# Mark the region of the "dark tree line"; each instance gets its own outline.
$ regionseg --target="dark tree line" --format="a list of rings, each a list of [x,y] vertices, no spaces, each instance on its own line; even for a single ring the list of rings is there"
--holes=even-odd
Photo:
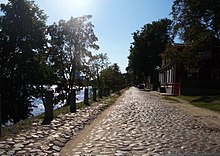
[[[123,87],[123,86],[125,83],[125,78],[123,74],[121,72],[118,65],[115,63],[112,65],[111,65],[105,69],[101,71],[102,77],[102,82],[103,86],[101,87],[105,88],[109,88],[116,89]]]
[[[14,122],[18,122],[19,120],[27,118],[30,115],[29,112],[31,108],[31,99],[30,95],[33,95],[35,91],[34,90],[36,79],[35,81],[34,76],[40,74],[40,64],[43,64],[45,61],[44,55],[45,49],[47,45],[46,32],[47,28],[46,23],[47,16],[32,2],[24,0],[11,0],[6,4],[1,4],[1,10],[3,14],[0,18],[0,87],[2,98],[3,103],[2,108],[2,121],[5,122],[9,119],[13,119]]]
[[[161,65],[161,59],[160,55],[163,53],[169,58],[171,62],[188,67],[195,67],[199,68],[199,65],[202,61],[204,53],[204,48],[208,47],[220,41],[220,0],[176,0],[173,3],[171,12],[172,20],[164,19],[147,24],[140,30],[137,31],[132,34],[134,42],[131,43],[129,59],[129,64],[127,68],[128,76],[130,81],[136,84],[138,83],[142,83],[147,80],[149,76],[152,81],[148,83],[155,83],[155,77],[153,76],[156,71],[155,69]],[[173,44],[174,44],[173,39],[177,38],[186,45],[181,53],[176,53]]]
[[[86,80],[86,85],[93,85],[99,88],[104,85],[102,78],[105,74],[104,70],[108,68],[107,55],[105,54],[92,55],[89,49],[93,49],[97,50],[100,47],[95,43],[98,39],[94,33],[94,26],[90,20],[92,16],[90,15],[85,15],[77,18],[72,17],[68,20],[61,20],[57,23],[50,25],[46,25],[47,16],[34,2],[27,0],[9,0],[7,4],[1,4],[0,7],[1,14],[0,19],[0,92],[2,99],[2,110],[1,114],[2,118],[2,123],[12,120],[15,123],[31,116],[30,112],[33,108],[32,107],[33,98],[41,98],[44,103],[45,90],[52,85],[57,85],[57,92],[59,92],[58,100],[66,100],[69,105],[69,93],[71,89],[77,85],[81,85]],[[115,65],[117,68],[116,74],[121,74],[117,65]],[[80,76],[84,74],[84,78]]]
[[[175,0],[173,4],[171,14],[173,18],[172,30],[172,34],[175,38],[176,35],[184,44],[189,45],[184,48],[182,53],[177,54],[173,48],[172,45],[168,45],[166,50],[166,54],[172,62],[180,64],[185,66],[186,68],[191,67],[198,68],[202,62],[204,53],[204,49],[215,44],[220,41],[220,1],[216,0],[202,0],[198,1],[194,0],[191,1],[187,0]]]
[[[167,44],[172,42],[172,38],[170,36],[171,24],[171,20],[167,19],[162,19],[158,21],[157,21],[144,25],[144,26],[139,32],[139,30],[133,33],[133,38],[134,42],[132,43],[131,44],[130,51],[130,55],[128,56],[129,62],[127,69],[128,74],[131,76],[131,81],[136,84],[141,83],[146,83],[147,79],[151,79],[152,83],[156,82],[157,76],[156,77],[157,68],[162,65],[161,64],[161,58],[160,54],[166,49]]]

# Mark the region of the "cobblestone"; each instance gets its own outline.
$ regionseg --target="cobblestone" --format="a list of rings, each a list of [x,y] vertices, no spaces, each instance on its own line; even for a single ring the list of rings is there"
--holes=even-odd
[[[71,149],[71,155],[118,155],[185,155],[220,155],[220,129],[215,129],[213,130],[200,122],[194,117],[170,105],[168,101],[163,100],[153,93],[141,91],[132,87],[126,93],[122,99],[112,106],[113,108],[101,122],[92,130],[90,134],[81,141],[75,148]]]
[[[82,110],[77,110],[77,113],[70,113],[60,116],[52,121],[51,125],[42,125],[39,123],[33,123],[32,128],[27,131],[21,132],[13,138],[7,138],[6,140],[0,141],[0,155],[37,155],[35,156],[42,155],[46,156],[49,155],[60,155],[60,149],[64,146],[66,142],[70,140],[72,136],[76,135],[79,131],[83,129],[85,125],[90,124],[102,111],[104,109],[108,107],[108,104],[104,103],[98,103],[100,104],[93,105]]]
[[[141,91],[136,88],[132,87],[122,96],[118,102],[111,106],[111,110],[101,122],[92,129],[88,136],[83,138],[75,147],[70,150],[71,155],[101,155],[99,156],[110,155],[120,156],[141,155],[145,156],[156,155],[220,155],[220,130],[216,128],[211,128],[199,122],[195,116],[192,116],[174,107],[168,102],[155,95],[155,93]],[[99,103],[99,104],[77,111],[77,113],[71,113],[60,116],[52,121],[51,125],[40,125],[40,123],[33,123],[33,127],[27,131],[23,131],[15,137],[0,141],[0,155],[34,155],[50,155],[59,156],[62,148],[65,148],[67,142],[74,138],[84,127],[92,122],[108,105],[104,103]]]

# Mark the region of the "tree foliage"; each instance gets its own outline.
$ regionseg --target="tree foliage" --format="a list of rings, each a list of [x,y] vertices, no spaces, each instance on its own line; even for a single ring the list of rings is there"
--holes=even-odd
[[[172,62],[184,65],[186,68],[193,67],[199,67],[201,62],[203,58],[203,54],[208,47],[214,44],[219,41],[220,37],[220,1],[214,0],[199,0],[201,1],[193,0],[192,1],[186,0],[175,0],[173,4],[171,13],[173,17],[173,36],[178,36],[184,43],[186,45],[181,52],[177,53],[174,46],[170,45],[166,50],[166,54]]]
[[[106,88],[114,89],[118,87],[122,87],[125,84],[124,77],[121,72],[118,65],[116,64],[118,63],[114,63],[114,64],[105,69],[101,71],[102,77],[103,87]]]
[[[45,32],[46,28],[46,15],[34,3],[26,0],[9,0],[7,4],[1,4],[1,11],[3,14],[0,18],[0,87],[1,87],[0,91],[3,99],[2,114],[3,122],[5,122],[9,119],[13,119],[14,123],[29,116],[29,112],[31,108],[31,95],[33,95],[34,85],[34,76],[39,62],[38,57],[42,52],[43,54],[46,44]]]
[[[173,17],[174,25],[174,34],[178,35],[185,43],[189,43],[191,44],[195,42],[200,42],[205,40],[208,38],[212,37],[217,38],[219,39],[220,35],[220,1],[216,0],[199,0],[201,1],[193,0],[175,0],[172,7],[172,11],[171,13]]]
[[[90,74],[90,78],[93,80],[98,81],[93,85],[100,87],[100,77],[101,71],[102,71],[107,68],[109,64],[108,59],[107,53],[103,54],[104,53],[99,53],[101,54],[98,54],[91,56],[89,60]]]
[[[108,59],[107,53],[104,54],[102,53],[94,55],[91,57],[90,57],[89,61],[89,65],[90,69],[89,68],[90,74],[90,78],[92,81],[92,83],[94,87],[98,87],[99,91],[99,97],[102,98],[102,90],[103,86],[102,77],[102,71],[107,68],[109,64]]]
[[[55,69],[55,73],[57,74],[58,81],[57,83],[61,90],[65,90],[65,98],[68,99],[68,94],[70,90],[74,84],[76,79],[76,75],[78,75],[82,72],[86,72],[85,66],[87,61],[91,57],[91,53],[88,48],[98,49],[99,47],[94,43],[98,40],[93,31],[94,26],[92,24],[89,20],[92,16],[87,14],[86,16],[78,17],[77,18],[71,17],[69,21],[60,20],[58,24],[55,23],[48,28],[48,32],[51,39],[50,40],[49,61],[52,68]]]
[[[83,73],[88,75],[89,67],[88,60],[92,55],[89,49],[96,49],[100,48],[94,43],[98,40],[93,31],[94,27],[90,21],[91,15],[87,15],[75,18],[73,17],[66,21],[62,20],[49,26],[46,25],[47,16],[38,7],[34,2],[26,0],[9,0],[8,4],[1,4],[0,29],[0,93],[3,99],[2,114],[3,123],[11,119],[15,122],[17,122],[30,116],[30,112],[32,109],[32,97],[40,97],[44,101],[44,93],[47,86],[57,84],[61,92],[63,92],[63,99],[69,99],[68,94],[70,90],[76,82],[76,79]]]
[[[131,45],[130,50],[130,54],[128,57],[129,61],[129,65],[127,68],[128,73],[129,73],[133,76],[133,80],[137,83],[141,83],[146,80],[148,76],[150,76],[152,81],[153,79],[154,73],[157,67],[161,66],[161,58],[160,54],[165,50],[166,45],[172,41],[171,37],[170,39],[171,20],[167,19],[161,19],[163,20],[155,21],[154,22],[144,25],[144,27],[140,30],[142,31],[137,31],[133,33],[133,38],[134,42]]]

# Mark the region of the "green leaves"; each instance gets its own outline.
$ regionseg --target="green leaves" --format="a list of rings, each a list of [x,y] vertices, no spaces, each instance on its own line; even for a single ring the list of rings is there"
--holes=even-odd
[[[25,0],[9,0],[7,4],[1,4],[1,10],[3,14],[0,18],[0,58],[0,81],[1,93],[3,97],[3,123],[9,119],[13,119],[14,122],[24,119],[28,117],[31,106],[30,98],[33,94],[33,89],[36,81],[32,79],[36,74],[38,72],[36,67],[38,63],[37,58],[38,54],[45,50],[46,42],[45,34],[46,30],[46,15],[32,2]]]
[[[68,94],[70,90],[76,83],[80,79],[79,75],[84,74],[88,74],[88,61],[91,56],[91,52],[87,49],[91,48],[96,49],[100,48],[95,44],[98,39],[95,35],[93,29],[94,27],[90,21],[91,15],[86,15],[79,17],[71,17],[68,21],[62,20],[48,27],[48,33],[51,39],[49,43],[50,43],[49,52],[49,61],[54,70],[57,75],[58,81],[58,86],[66,90],[65,98],[68,99]]]
[[[11,119],[15,122],[28,117],[31,106],[31,97],[44,97],[45,86],[56,84],[60,87],[61,91],[66,90],[65,97],[68,101],[68,95],[70,88],[74,86],[78,77],[83,71],[85,75],[88,68],[88,61],[91,56],[91,52],[87,49],[91,48],[95,49],[99,48],[96,42],[98,40],[93,31],[94,27],[90,20],[92,16],[90,15],[85,15],[81,17],[71,17],[68,21],[62,20],[49,26],[46,25],[46,21],[47,17],[44,13],[33,1],[25,0],[9,0],[7,4],[1,4],[0,8],[2,13],[0,17],[0,92],[3,97],[3,122],[5,122],[9,119]]]
[[[220,36],[220,2],[215,0],[203,0],[199,1],[195,0],[191,1],[183,0],[175,0],[172,7],[172,11],[171,14],[173,15],[174,27],[174,34],[179,36],[184,42],[189,43],[200,42],[204,41],[211,36],[214,37],[219,38]]]
[[[102,77],[102,81],[104,89],[105,88],[110,88],[114,89],[116,87],[120,87],[118,86],[122,87],[125,83],[124,78],[119,69],[119,65],[118,67],[117,63],[114,63],[114,64],[105,69],[101,71]]]
[[[220,1],[214,0],[199,0],[201,1],[194,0],[190,1],[186,0],[175,0],[173,4],[172,9],[171,15],[173,16],[173,37],[177,36],[183,41],[185,45],[182,49],[178,54],[173,49],[174,54],[173,56],[169,55],[171,61],[180,64],[184,65],[186,68],[193,67],[199,68],[201,64],[203,58],[202,56],[205,51],[203,50],[206,48],[213,45],[218,41],[219,43],[220,35]],[[176,58],[172,57],[176,54]],[[168,48],[166,52],[170,50]]]
[[[142,27],[141,31],[137,31],[133,33],[133,38],[134,42],[130,44],[132,44],[130,48],[130,54],[128,58],[129,60],[128,73],[131,73],[134,77],[135,81],[137,81],[137,83],[141,83],[147,79],[147,76],[153,76],[153,73],[157,67],[161,65],[161,58],[160,54],[165,50],[166,44],[172,42],[172,40],[170,36],[171,22],[169,19],[163,19],[161,20],[152,22],[147,24]]]
[[[91,56],[88,62],[89,66],[89,75],[92,80],[93,80],[94,84],[94,86],[98,86],[100,88],[102,84],[101,85],[101,81],[102,77],[101,72],[108,67],[109,63],[108,60],[107,53],[103,54],[104,53],[99,53],[101,54],[98,54]]]

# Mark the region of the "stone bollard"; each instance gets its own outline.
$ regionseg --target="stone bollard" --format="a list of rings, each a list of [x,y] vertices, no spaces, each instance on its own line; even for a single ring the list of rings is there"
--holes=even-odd
[[[106,88],[104,88],[104,96],[107,97],[108,95],[108,89]]]
[[[115,93],[115,87],[112,88],[112,93]]]
[[[0,93],[0,138],[1,136],[1,132],[2,122],[1,118],[2,116],[2,112],[1,108],[2,104],[2,98]]]
[[[84,103],[85,105],[89,105],[89,103],[88,98],[89,100],[88,93],[88,88],[85,88],[84,95]]]
[[[93,101],[97,101],[96,95],[97,97],[96,92],[96,87],[94,87],[93,90]]]
[[[50,124],[53,119],[53,91],[51,90],[47,90],[45,93],[45,114],[43,122],[40,124],[45,125]]]
[[[103,99],[102,98],[103,91],[102,88],[99,88],[98,94],[99,92],[99,98]]]
[[[110,96],[110,88],[107,88],[107,96]]]
[[[71,89],[70,98],[70,111],[71,113],[75,113],[76,111],[76,89]]]

